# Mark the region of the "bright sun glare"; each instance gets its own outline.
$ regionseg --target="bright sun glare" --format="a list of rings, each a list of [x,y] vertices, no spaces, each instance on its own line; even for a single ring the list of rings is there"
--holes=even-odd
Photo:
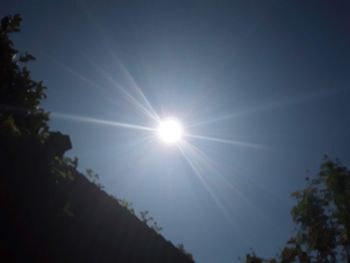
[[[163,142],[167,143],[168,144],[173,144],[178,142],[181,140],[183,133],[183,128],[180,122],[174,119],[165,119],[160,122],[158,128],[158,134]]]

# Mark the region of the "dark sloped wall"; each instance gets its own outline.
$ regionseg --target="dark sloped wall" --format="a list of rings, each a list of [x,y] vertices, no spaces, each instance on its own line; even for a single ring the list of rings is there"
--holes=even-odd
[[[173,263],[178,262],[193,262],[166,240],[123,207],[114,199],[88,180],[73,167],[66,164],[60,166],[61,176],[52,172],[53,168],[57,168],[55,162],[45,164],[51,155],[55,156],[55,149],[59,149],[59,143],[47,143],[43,144],[30,138],[17,140],[1,142],[0,154],[2,173],[0,179],[1,201],[0,208],[1,214],[1,262],[151,262]],[[55,133],[58,140],[67,141],[67,137]]]

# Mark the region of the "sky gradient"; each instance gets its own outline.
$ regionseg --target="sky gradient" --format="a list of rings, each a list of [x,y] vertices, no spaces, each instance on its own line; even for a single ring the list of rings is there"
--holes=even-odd
[[[162,228],[162,234],[175,244],[182,242],[198,262],[235,262],[252,248],[262,256],[274,256],[285,243],[294,229],[289,215],[294,201],[290,193],[305,186],[304,178],[317,172],[324,154],[340,159],[345,165],[350,166],[350,121],[350,2],[340,1],[94,1],[26,1],[1,1],[0,16],[19,13],[23,16],[22,33],[13,35],[16,48],[33,54],[38,60],[30,65],[34,79],[43,80],[48,89],[44,107],[52,113],[50,127],[70,135],[73,147],[69,155],[78,157],[80,170],[91,168],[99,174],[101,183],[107,192],[133,202],[136,211],[148,210]],[[117,122],[154,128],[158,125],[145,110],[150,110],[150,104],[160,117],[175,116],[183,121],[185,132],[201,136],[187,138],[182,153],[178,148],[163,145],[155,133],[111,124]]]

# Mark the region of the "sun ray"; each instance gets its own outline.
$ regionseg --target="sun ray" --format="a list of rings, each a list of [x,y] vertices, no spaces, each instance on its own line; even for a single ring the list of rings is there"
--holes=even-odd
[[[181,144],[185,144],[187,149],[190,149],[194,154],[195,155],[201,159],[201,166],[203,167],[205,166],[207,170],[211,173],[215,175],[215,179],[217,179],[222,180],[225,185],[236,194],[241,198],[244,203],[256,211],[260,218],[266,222],[267,224],[271,224],[270,220],[269,219],[266,215],[262,213],[262,211],[247,198],[245,197],[241,191],[230,182],[220,173],[212,160],[202,151],[196,146],[185,141]]]
[[[186,137],[202,140],[207,141],[222,143],[227,144],[240,146],[245,147],[260,149],[267,149],[267,147],[265,146],[251,143],[243,142],[232,140],[214,137],[208,136],[204,136],[192,134],[185,134]]]
[[[177,145],[185,160],[188,164],[205,189],[213,200],[213,201],[217,206],[219,210],[227,221],[231,226],[233,231],[239,236],[241,236],[241,241],[245,243],[246,245],[250,244],[251,236],[247,235],[243,235],[242,231],[239,226],[239,224],[232,215],[231,216],[226,207],[222,203],[219,198],[211,188],[205,178],[200,171],[203,166],[203,162],[199,163],[195,160],[197,156],[195,152],[191,152],[191,148],[188,148],[191,144],[187,142],[182,142],[181,144]]]
[[[114,59],[116,63],[121,69],[130,83],[133,88],[146,105],[145,106],[133,96],[123,88],[123,92],[135,103],[141,108],[147,112],[153,119],[159,122],[160,118],[156,111],[147,98],[133,77],[122,62],[120,58],[116,54],[113,50],[110,45],[106,40],[108,35],[104,27],[100,25],[93,14],[89,9],[87,5],[82,3],[81,7],[83,12],[85,13],[94,27],[101,36],[100,40],[104,47]],[[122,87],[118,84],[118,88]],[[97,65],[96,68],[100,68]]]
[[[197,127],[227,120],[228,119],[232,119],[264,111],[273,110],[283,107],[286,107],[299,104],[308,102],[319,99],[326,98],[343,90],[340,89],[336,90],[331,91],[327,90],[321,91],[317,93],[304,95],[305,96],[290,98],[273,102],[267,104],[259,105],[249,108],[232,113],[228,113],[218,117],[194,123],[188,127]]]
[[[91,65],[98,71],[109,81],[113,84],[113,86],[117,88],[126,98],[131,104],[137,108],[148,117],[158,122],[159,121],[159,117],[158,115],[145,97],[145,95],[143,95],[144,99],[147,103],[146,102],[146,106],[144,105],[131,94],[130,93],[127,88],[122,85],[114,78],[106,72],[99,66],[88,57],[84,55],[84,57],[88,62]],[[147,105],[149,105],[149,109],[148,110]],[[143,94],[141,90],[140,92]]]
[[[121,85],[114,79],[105,72],[100,69],[100,67],[93,62],[88,57],[84,55],[85,59],[91,64],[98,70],[104,74],[120,90],[133,104],[135,106],[143,113],[157,122],[160,122],[160,117],[154,109],[149,101],[130,73],[126,68],[107,42],[104,39],[102,42],[105,47],[105,49],[109,51],[110,55],[115,59],[118,65],[126,76],[131,85],[138,95],[139,95],[146,105],[144,105],[128,92],[126,88]],[[81,80],[89,84],[102,90],[102,86],[76,71],[62,62],[51,56],[47,54],[43,54],[56,64],[60,66],[73,75],[77,77]],[[91,19],[93,24],[102,36],[105,36],[106,34],[103,29],[93,18],[93,16],[86,6],[83,9],[88,17]]]
[[[204,188],[208,193],[211,197],[221,212],[222,212],[226,219],[232,222],[232,219],[229,214],[216,195],[212,190],[203,177],[200,172],[200,168],[196,165],[194,161],[189,155],[183,148],[184,145],[178,144],[178,148],[182,154],[192,170],[202,184]]]
[[[54,118],[68,120],[91,123],[117,127],[124,128],[139,130],[148,131],[154,132],[156,129],[149,127],[134,124],[118,122],[115,121],[103,120],[95,118],[80,116],[68,114],[53,112],[50,115]]]
[[[158,118],[150,112],[140,103],[132,96],[127,92],[125,88],[124,88],[106,73],[103,71],[95,64],[90,60],[86,58],[91,64],[95,66],[95,69],[99,70],[102,73],[111,81],[113,85],[115,85],[131,103],[131,104],[137,108],[144,114],[148,117],[158,122]],[[52,61],[52,62],[61,67],[68,72],[76,77],[80,80],[94,87],[100,89],[98,90],[106,91],[106,90],[103,86],[79,73],[67,65],[51,56],[47,54],[43,54],[48,58]],[[110,94],[106,94],[106,98],[110,98]],[[113,104],[114,103],[116,102],[112,100]]]
[[[46,53],[44,53],[40,52],[53,63],[57,65],[65,70],[72,75],[76,77],[80,80],[100,90],[106,91],[106,90],[103,86],[92,80],[84,76],[75,70],[64,63],[55,58],[50,55]],[[107,94],[107,97],[110,97],[110,94]]]
[[[111,50],[110,51],[113,57],[116,61],[126,76],[129,81],[136,92],[138,94],[149,109],[154,115],[155,116],[157,121],[160,121],[160,118],[156,111],[147,98],[131,74],[127,69],[118,56]]]
[[[114,86],[118,88],[119,92],[120,90],[124,96],[130,101],[132,105],[139,109],[142,113],[154,120],[159,122],[159,118],[158,115],[154,114],[147,109],[125,89],[125,88],[109,75],[105,72],[100,69],[97,65],[85,56],[84,56],[86,60],[105,76]],[[61,67],[65,70],[79,79],[84,82],[100,90],[105,90],[103,86],[79,73],[67,65],[60,61],[47,54],[43,54],[48,58],[54,63]],[[106,94],[106,97],[109,98],[111,94]]]

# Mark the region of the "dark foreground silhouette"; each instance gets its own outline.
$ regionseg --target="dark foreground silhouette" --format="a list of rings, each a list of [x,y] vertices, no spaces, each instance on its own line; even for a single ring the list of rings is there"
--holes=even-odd
[[[292,193],[292,196],[296,198],[297,202],[291,212],[292,218],[296,225],[295,232],[290,238],[287,243],[274,258],[266,259],[258,256],[253,252],[246,255],[245,260],[246,263],[309,263],[350,263],[350,171],[347,167],[343,166],[339,160],[332,160],[325,155],[325,160],[321,165],[319,173],[312,179],[308,177],[305,179],[308,183],[304,189]]]
[[[194,262],[189,255],[177,248],[119,204],[117,200],[107,194],[77,170],[77,160],[64,158],[64,153],[71,148],[69,137],[58,132],[51,132],[47,123],[50,116],[40,106],[40,100],[45,97],[43,85],[31,79],[30,73],[26,67],[27,62],[34,59],[30,54],[18,54],[8,36],[13,32],[19,31],[20,15],[4,17],[1,23],[0,36],[0,209],[0,262],[159,262]]]

